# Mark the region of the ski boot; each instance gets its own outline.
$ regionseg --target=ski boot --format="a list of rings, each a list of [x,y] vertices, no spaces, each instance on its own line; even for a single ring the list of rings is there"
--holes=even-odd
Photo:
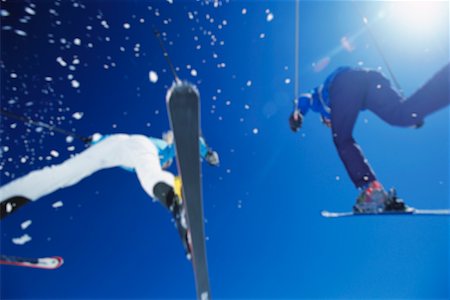
[[[353,211],[356,213],[370,213],[374,214],[383,212],[385,209],[385,204],[388,200],[388,195],[381,184],[377,181],[372,181],[368,186],[358,197],[354,206],[353,207]]]
[[[173,188],[164,182],[160,182],[155,185],[154,189],[154,193],[155,197],[159,199],[162,204],[170,211],[172,215],[186,254],[187,259],[190,260],[191,259],[190,236],[186,218],[186,214],[181,197],[177,195]],[[177,187],[177,178],[175,182],[176,189],[181,189]]]
[[[32,202],[28,198],[21,196],[15,196],[2,201],[0,207],[0,219],[2,219],[16,211],[17,209],[26,204]]]
[[[384,211],[389,212],[394,212],[398,211],[405,212],[411,210],[411,208],[406,205],[403,200],[397,197],[396,189],[392,188],[389,190],[387,202],[386,200],[385,205]]]
[[[189,229],[187,225],[186,215],[184,206],[183,206],[181,198],[175,195],[173,208],[171,210],[175,223],[177,229],[185,251],[186,257],[189,261],[191,258],[190,235]]]

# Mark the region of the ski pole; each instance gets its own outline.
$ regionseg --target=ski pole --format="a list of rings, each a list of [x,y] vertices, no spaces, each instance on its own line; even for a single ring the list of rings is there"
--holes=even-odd
[[[81,140],[84,143],[89,143],[92,141],[92,137],[88,137],[82,136],[77,134],[60,128],[41,121],[35,121],[30,118],[23,116],[1,109],[0,114],[9,118],[17,120],[22,122],[26,124],[30,124],[34,126],[47,128],[48,130],[62,134],[66,136],[70,136],[77,139]]]
[[[180,81],[180,80],[172,63],[168,53],[161,38],[161,35],[157,29],[154,29],[154,32],[155,36],[159,43],[160,49],[162,50],[164,58],[166,59],[166,63],[167,62],[176,82],[179,83]]]
[[[389,73],[391,78],[399,92],[403,95],[403,91],[386,57],[375,35],[369,26],[367,17],[364,16],[362,12],[357,5],[355,1],[352,1],[353,4],[357,12],[362,19],[365,26],[374,44],[377,51],[381,57]]]

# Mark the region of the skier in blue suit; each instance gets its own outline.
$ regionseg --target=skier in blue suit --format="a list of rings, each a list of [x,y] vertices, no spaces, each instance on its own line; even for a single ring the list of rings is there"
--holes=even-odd
[[[189,258],[190,251],[187,240],[187,226],[184,209],[181,200],[174,192],[174,184],[175,178],[173,174],[165,170],[170,166],[175,156],[175,150],[172,131],[168,131],[163,135],[163,139],[154,138],[141,135],[115,134],[103,136],[98,135],[86,150],[58,165],[50,166],[30,173],[0,187],[1,219],[12,213],[25,204],[36,201],[42,197],[62,188],[71,186],[98,171],[114,167],[120,167],[135,173],[144,191],[153,199],[157,199],[172,213],[186,252]],[[207,146],[203,138],[200,138],[200,154],[210,165],[219,166],[219,155]]]
[[[309,93],[301,94],[297,101],[297,105],[290,116],[289,121],[291,130],[296,132],[302,127],[303,117],[309,110],[319,113],[324,124],[331,128],[333,140],[339,155],[353,183],[360,191],[353,209],[357,212],[367,212],[374,213],[392,210],[405,210],[407,206],[393,195],[388,195],[379,181],[364,155],[361,149],[354,139],[352,134],[359,112],[366,109],[374,113],[386,122],[395,126],[419,128],[423,126],[425,117],[436,111],[449,105],[449,88],[450,84],[449,73],[449,64],[447,64],[419,89],[409,97],[405,99],[392,87],[390,81],[378,71],[346,67],[339,68],[326,78],[323,84],[315,88]]]

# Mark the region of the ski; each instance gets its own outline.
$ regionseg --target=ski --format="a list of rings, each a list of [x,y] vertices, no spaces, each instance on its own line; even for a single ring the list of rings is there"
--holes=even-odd
[[[196,284],[197,298],[201,300],[206,300],[211,299],[207,262],[204,228],[200,159],[199,153],[200,117],[199,113],[200,109],[200,102],[199,93],[195,86],[186,82],[180,82],[178,79],[169,90],[166,97],[167,105],[171,127],[174,134],[178,170],[183,186],[183,204],[186,210],[188,227],[190,234],[189,242],[191,251],[191,257]]]
[[[404,211],[388,211],[376,213],[359,213],[351,211],[345,212],[338,212],[322,211],[321,214],[323,217],[330,218],[353,217],[359,216],[357,217],[366,216],[413,216],[411,215],[420,216],[450,216],[450,209],[423,209],[409,208]]]
[[[63,258],[58,256],[47,257],[37,258],[28,258],[12,256],[0,255],[0,264],[17,266],[33,268],[47,269],[51,270],[59,268],[63,263]]]

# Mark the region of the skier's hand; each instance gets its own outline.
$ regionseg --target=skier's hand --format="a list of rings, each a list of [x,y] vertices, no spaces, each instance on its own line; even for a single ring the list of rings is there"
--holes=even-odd
[[[322,118],[322,123],[328,127],[329,128],[333,127],[332,126],[332,123],[330,119],[323,117]]]
[[[209,165],[218,167],[220,163],[219,156],[217,152],[216,151],[208,150],[207,155],[206,153],[205,159],[208,163]]]
[[[303,117],[299,110],[295,110],[290,116],[289,119],[289,123],[290,127],[293,132],[297,132],[301,127],[303,122]]]

